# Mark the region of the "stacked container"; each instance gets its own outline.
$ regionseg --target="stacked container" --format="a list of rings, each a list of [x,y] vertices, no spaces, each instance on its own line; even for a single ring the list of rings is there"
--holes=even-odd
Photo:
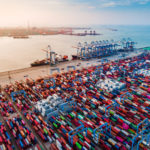
[[[26,85],[24,83],[16,82],[17,91],[24,90],[26,93],[27,99],[30,100],[31,103],[34,103],[40,100],[40,98],[37,93],[36,95],[35,92],[30,88]]]
[[[12,102],[11,102],[7,99],[5,95],[1,94],[0,95],[0,112],[2,116],[6,116],[7,117],[11,114],[15,113],[15,110],[12,104]]]
[[[11,131],[11,133],[16,140],[17,146],[18,144],[19,149],[25,149],[31,147],[37,143],[37,141],[34,135],[33,134],[26,125],[24,121],[23,121],[21,117],[17,116],[18,117],[15,117],[11,119],[6,120],[6,122],[8,126]]]
[[[35,113],[24,113],[25,116],[27,120],[31,123],[32,127],[41,139],[43,142],[47,142],[48,141],[50,143],[54,142],[56,139],[56,137],[53,130],[50,125],[47,124],[40,115],[36,115]]]
[[[12,144],[11,140],[12,140],[6,129],[6,128],[0,121],[0,149],[3,150],[7,150],[5,149],[9,150],[13,150],[14,148],[14,146]]]

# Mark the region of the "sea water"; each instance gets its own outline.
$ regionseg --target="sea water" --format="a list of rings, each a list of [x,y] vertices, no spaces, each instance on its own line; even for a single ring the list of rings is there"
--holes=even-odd
[[[104,40],[110,40],[112,39],[116,41],[120,41],[122,38],[126,38],[130,37],[132,39],[136,42],[137,42],[136,47],[143,47],[150,46],[150,26],[142,26],[136,25],[132,26],[122,25],[94,25],[96,26],[91,26],[91,30],[95,30],[96,32],[101,34],[102,35],[92,36],[82,36],[60,35],[46,35],[44,36],[40,35],[30,36],[30,38],[26,39],[14,39],[11,37],[0,37],[0,72],[6,71],[23,68],[29,67],[32,62],[39,59],[39,60],[42,59],[46,58],[46,53],[41,49],[46,49],[48,45],[51,45],[52,50],[61,55],[68,55],[71,57],[72,54],[76,54],[76,49],[71,46],[77,46],[78,42],[84,43],[85,42],[97,41]],[[80,30],[79,30],[75,32],[85,32]],[[112,29],[117,29],[117,31],[113,31]]]

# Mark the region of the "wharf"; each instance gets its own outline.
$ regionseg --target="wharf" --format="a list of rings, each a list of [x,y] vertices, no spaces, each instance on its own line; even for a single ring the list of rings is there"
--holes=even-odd
[[[89,66],[96,65],[100,64],[101,61],[105,60],[105,58],[100,59],[94,58],[96,59],[84,60],[86,61],[78,60],[74,60],[65,62],[58,64],[56,65],[58,66],[53,66],[53,67],[48,65],[35,67],[32,67],[20,69],[4,72],[0,72],[0,85],[6,85],[4,84],[14,83],[16,81],[20,81],[22,80],[25,81],[27,77],[28,78],[36,79],[40,77],[45,77],[50,75],[50,69],[57,67],[58,68],[62,71],[60,72],[66,72],[67,70],[67,66],[75,66],[77,70],[78,69],[85,68]],[[136,50],[133,52],[126,53],[126,56],[124,57],[130,57],[135,56],[143,52],[139,50]],[[107,59],[111,61],[119,59],[123,58],[122,57],[122,53],[117,55],[107,57]]]

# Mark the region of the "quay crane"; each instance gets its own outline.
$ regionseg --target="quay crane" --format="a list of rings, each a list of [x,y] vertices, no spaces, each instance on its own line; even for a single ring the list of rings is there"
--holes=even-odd
[[[128,39],[123,38],[120,42],[122,47],[122,50],[125,51],[133,51],[134,49],[135,44],[138,44],[131,39],[132,38],[126,38]]]
[[[97,41],[93,41],[90,43],[85,42],[82,44],[79,42],[77,47],[73,47],[77,49],[77,58],[79,58],[83,60],[87,60],[93,58],[98,58],[105,57],[117,54],[117,52],[121,51],[124,52],[129,51],[133,51],[134,49],[134,47],[136,43],[129,38],[125,39],[124,37],[121,41],[116,41],[112,40],[108,41],[109,40]],[[121,48],[119,48],[117,47],[121,46]]]
[[[45,52],[46,52],[46,59],[47,63],[46,61],[47,64],[50,63],[50,65],[55,65],[56,64],[55,60],[56,54],[55,52],[51,50],[51,46],[49,45],[48,44],[47,50],[43,49],[41,50]],[[49,63],[49,61],[50,61],[50,62]]]

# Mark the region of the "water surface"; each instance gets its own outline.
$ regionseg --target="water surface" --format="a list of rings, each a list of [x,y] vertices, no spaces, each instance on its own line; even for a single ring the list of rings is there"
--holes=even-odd
[[[119,40],[125,37],[129,37],[136,41],[137,43],[136,47],[139,47],[150,46],[150,26],[112,26],[106,25],[104,26],[92,26],[92,30],[93,29],[97,30],[95,31],[102,34],[103,35],[95,36],[78,36],[60,35],[41,36],[41,35],[36,36],[32,36],[31,35],[29,39],[15,39],[8,37],[0,37],[0,72],[17,69],[28,67],[30,66],[30,63],[38,59],[41,59],[46,58],[46,53],[41,50],[42,49],[46,49],[47,45],[51,45],[52,49],[59,54],[64,55],[69,55],[76,54],[76,49],[73,49],[72,46],[76,46],[78,42],[87,42],[103,40],[111,40],[109,39]],[[119,31],[111,31],[109,28],[117,29]],[[84,32],[82,31],[76,31],[79,32]]]

